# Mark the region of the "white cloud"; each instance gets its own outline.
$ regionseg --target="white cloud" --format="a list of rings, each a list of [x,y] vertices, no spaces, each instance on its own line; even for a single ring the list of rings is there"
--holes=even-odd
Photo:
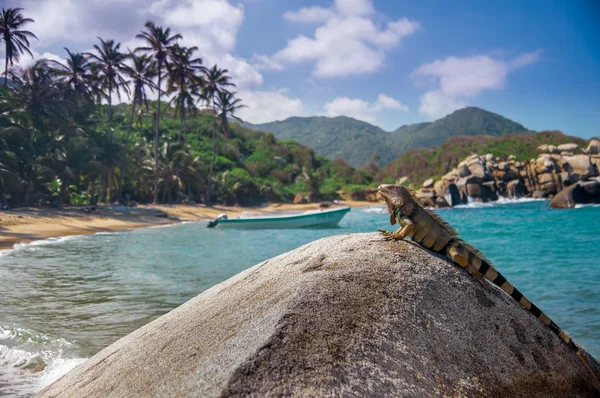
[[[37,60],[44,59],[51,61],[56,61],[65,64],[66,60],[58,55],[53,53],[49,52],[40,53],[34,49],[30,49],[33,55],[33,59],[28,53],[21,55],[19,61],[14,64],[14,67],[21,68],[26,68],[34,64]],[[0,73],[4,74],[5,67],[5,63],[0,61]],[[5,53],[3,49],[0,53],[0,59],[4,60]],[[9,70],[11,69],[9,66]]]
[[[378,99],[374,107],[374,108],[378,110],[383,109],[397,110],[408,111],[408,106],[404,105],[398,101],[384,94],[379,94]]]
[[[225,0],[181,0],[177,2],[163,2],[165,8],[154,14],[154,18],[160,18],[165,25],[182,34],[183,38],[182,43],[187,46],[197,46],[201,54],[219,55],[233,51],[236,43],[236,38],[244,18],[244,9],[243,5],[234,6]]]
[[[373,124],[375,124],[380,111],[385,110],[395,110],[408,111],[408,107],[400,103],[399,101],[384,94],[380,94],[376,102],[370,103],[364,100],[358,98],[338,97],[324,105],[326,115],[331,117],[342,116],[347,116]]]
[[[500,90],[505,87],[507,76],[510,72],[538,61],[541,55],[540,50],[523,54],[512,60],[507,61],[496,59],[483,55],[461,58],[453,56],[437,60],[421,66],[411,73],[411,77],[417,80],[422,79],[433,84],[434,88],[421,96],[420,112],[432,119],[442,117],[455,110],[467,105],[466,100],[477,97],[485,90]]]
[[[336,9],[340,14],[354,16],[367,16],[374,13],[375,11],[371,2],[371,0],[335,0],[334,4]]]
[[[316,65],[312,73],[318,77],[339,77],[371,73],[381,68],[387,51],[397,46],[403,38],[411,35],[421,27],[419,23],[404,18],[388,23],[385,29],[378,27],[371,18],[374,11],[371,0],[336,0],[332,9],[316,8],[304,8],[297,11],[284,14],[284,19],[307,22],[324,22],[316,30],[313,38],[302,35],[288,41],[287,46],[273,55],[273,59],[279,62],[296,63],[314,61]]]
[[[527,66],[534,63],[540,61],[543,50],[539,49],[538,50],[531,52],[523,54],[512,60],[509,64],[509,69],[517,69],[521,67]]]
[[[305,22],[309,23],[318,22],[324,22],[329,19],[335,16],[335,14],[333,10],[316,6],[312,7],[303,8],[297,11],[289,11],[283,14],[283,18],[289,21],[296,22]]]
[[[252,59],[254,61],[252,65],[255,69],[260,70],[275,70],[280,71],[284,69],[283,65],[275,61],[270,57],[266,55],[254,54]]]
[[[26,25],[26,29],[31,31],[40,39],[31,41],[34,48],[47,48],[57,44],[70,46],[74,44],[89,44],[96,41],[98,36],[108,39],[124,40],[135,35],[144,22],[144,17],[138,10],[143,8],[143,2],[139,0],[88,0],[84,1],[76,0],[8,0],[7,5],[24,8],[24,14],[28,17],[34,19],[35,23]]]
[[[267,91],[260,91],[240,91],[239,96],[248,108],[242,108],[238,111],[238,115],[242,120],[254,123],[263,123],[278,120],[283,120],[292,116],[302,116],[306,114],[303,102],[299,99],[295,98],[290,98],[285,90]]]
[[[326,103],[324,107],[326,112],[326,115],[331,117],[342,116],[346,116],[371,123],[375,123],[375,118],[369,103],[361,99],[354,99],[347,97],[336,97],[333,101]]]

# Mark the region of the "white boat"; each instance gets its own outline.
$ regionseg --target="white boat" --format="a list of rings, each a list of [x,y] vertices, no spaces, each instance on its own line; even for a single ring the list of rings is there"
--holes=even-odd
[[[221,228],[267,229],[297,228],[312,227],[329,227],[337,225],[346,213],[350,211],[350,207],[336,209],[311,211],[299,214],[287,215],[278,215],[262,217],[256,217],[225,219],[218,219],[216,225]]]

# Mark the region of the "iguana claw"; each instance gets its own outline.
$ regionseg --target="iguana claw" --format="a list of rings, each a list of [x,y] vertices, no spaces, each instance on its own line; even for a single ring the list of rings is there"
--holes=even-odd
[[[383,236],[385,241],[396,241],[403,240],[403,237],[399,234],[379,229],[378,232],[380,232]]]

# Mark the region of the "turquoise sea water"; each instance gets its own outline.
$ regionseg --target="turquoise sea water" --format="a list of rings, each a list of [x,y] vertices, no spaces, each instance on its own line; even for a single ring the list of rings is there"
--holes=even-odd
[[[206,229],[204,223],[191,223],[172,226],[89,236],[60,238],[15,245],[14,251],[0,252],[0,395],[27,396],[56,379],[76,365],[116,340],[234,274],[263,260],[322,237],[337,234],[375,231],[380,228],[391,229],[388,215],[380,212],[379,208],[353,209],[342,221],[339,228],[253,231]],[[440,215],[457,228],[464,239],[481,250],[508,279],[597,358],[600,358],[600,207],[585,207],[568,210],[551,210],[545,200],[487,205],[475,205],[439,211]]]

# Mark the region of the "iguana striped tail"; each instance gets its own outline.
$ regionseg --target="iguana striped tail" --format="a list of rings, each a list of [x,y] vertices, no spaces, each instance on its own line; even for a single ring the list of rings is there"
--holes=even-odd
[[[570,336],[555,323],[543,312],[516,288],[494,267],[490,263],[481,252],[469,245],[461,241],[457,241],[453,246],[457,248],[459,253],[465,254],[467,266],[475,270],[486,279],[500,288],[546,325],[567,344],[576,347]]]

